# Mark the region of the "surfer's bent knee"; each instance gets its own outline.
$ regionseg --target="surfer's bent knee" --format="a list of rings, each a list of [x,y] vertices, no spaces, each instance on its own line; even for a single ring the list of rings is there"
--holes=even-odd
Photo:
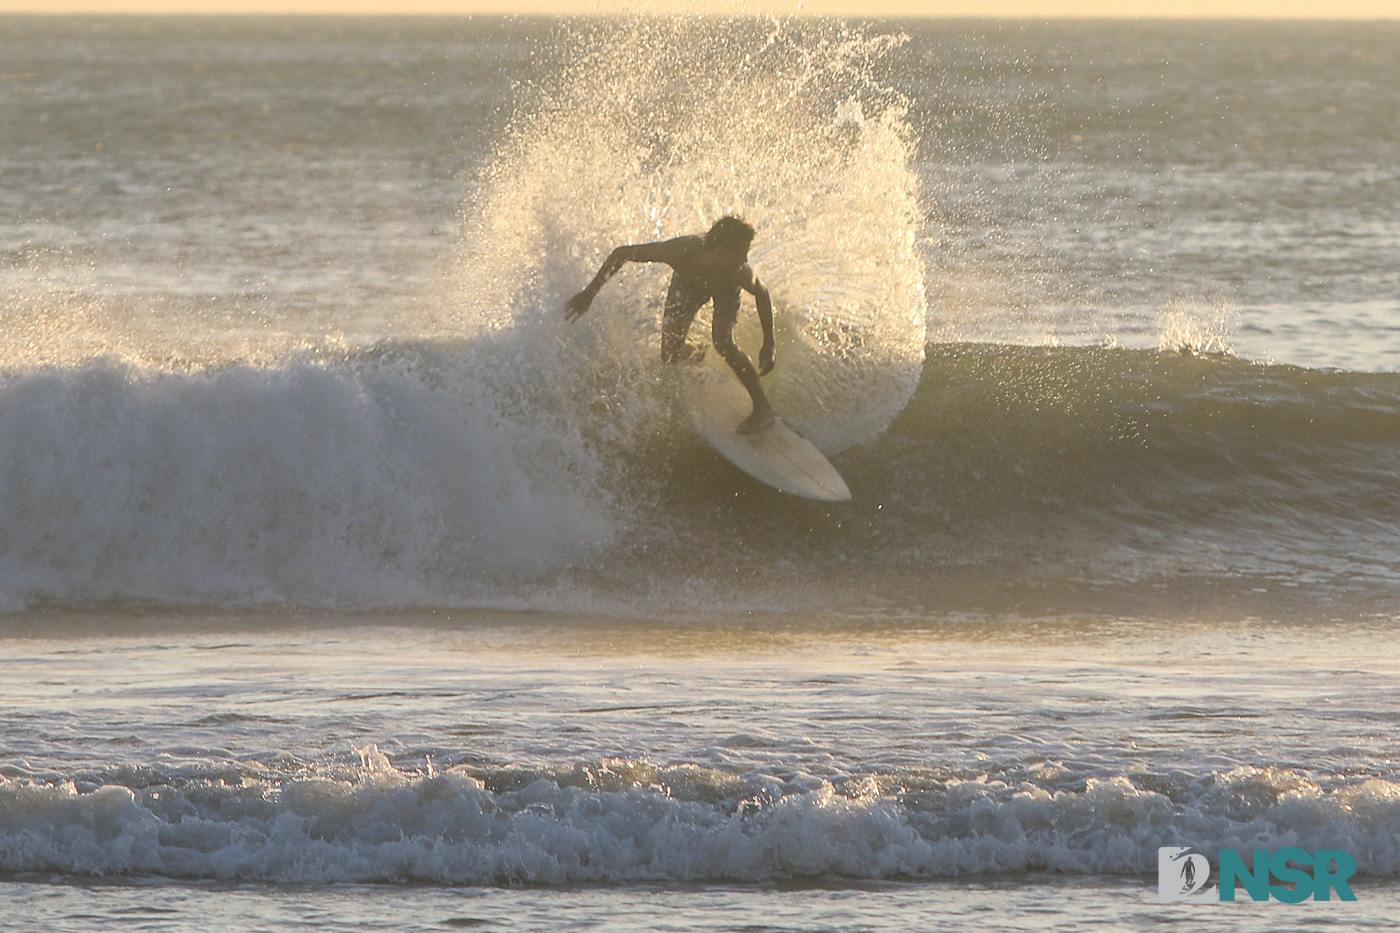
[[[712,329],[712,340],[713,344],[722,357],[728,360],[735,353],[740,351],[733,337],[732,326],[723,326],[717,323]]]
[[[732,337],[726,334],[723,338],[716,334],[714,342],[717,351],[729,366],[737,372],[741,371],[745,367],[752,367],[752,362],[744,352],[735,342]]]
[[[717,350],[726,360],[732,362],[738,358],[748,359],[738,347],[733,337],[733,329],[737,321],[739,306],[737,290],[733,296],[714,295],[712,330],[712,340]]]

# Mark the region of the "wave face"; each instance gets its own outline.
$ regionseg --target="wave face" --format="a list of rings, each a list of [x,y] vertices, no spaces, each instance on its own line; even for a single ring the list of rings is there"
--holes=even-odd
[[[1159,594],[1195,606],[1255,596],[1273,612],[1287,601],[1306,612],[1386,610],[1400,552],[1400,491],[1394,483],[1394,438],[1400,423],[1400,376],[1327,372],[1170,352],[1084,348],[1037,348],[963,344],[930,346],[919,391],[887,433],[835,460],[856,493],[849,508],[819,508],[768,495],[692,446],[683,453],[659,519],[685,547],[661,549],[671,561],[743,582],[781,602],[800,592],[825,605],[891,605],[894,599],[921,608],[1039,602],[1051,610],[1147,611]]]
[[[105,785],[87,778],[50,785],[0,779],[0,871],[112,875],[147,873],[177,878],[234,879],[294,883],[367,882],[500,883],[762,881],[807,877],[893,879],[1047,870],[1068,873],[1149,873],[1159,846],[1208,837],[1212,861],[1220,849],[1344,847],[1367,875],[1395,875],[1400,867],[1393,826],[1400,817],[1400,786],[1380,779],[1328,787],[1290,770],[1246,768],[1201,776],[1144,774],[1085,780],[1047,768],[1019,774],[964,776],[930,772],[872,775],[837,783],[805,773],[736,775],[693,765],[662,767],[625,760],[600,760],[557,770],[450,771],[431,775],[400,772],[372,747],[358,772],[278,777],[264,773],[170,776],[153,772]]]
[[[915,602],[1012,587],[1085,594],[1107,586],[1146,599],[1159,585],[1312,593],[1344,610],[1381,601],[1400,564],[1400,493],[1393,481],[1393,439],[1400,428],[1400,375],[1313,371],[1147,350],[932,345],[917,392],[886,431],[834,458],[856,492],[853,504],[832,508],[782,497],[733,470],[694,437],[677,414],[660,363],[617,391],[653,415],[627,420],[602,388],[587,399],[587,419],[572,406],[503,415],[500,388],[481,378],[483,344],[465,343],[386,344],[338,361],[154,375],[111,362],[12,375],[0,391],[0,579],[11,603],[280,604],[335,607],[493,605],[612,609],[722,608],[730,597],[761,608],[860,608],[887,583]]]
[[[1083,573],[1124,581],[1184,572],[1196,580],[1237,575],[1297,586],[1357,580],[1392,583],[1400,493],[1393,481],[1393,441],[1400,411],[1400,376],[1327,372],[1170,352],[1111,349],[948,345],[932,349],[919,394],[892,431],[849,468],[855,482],[873,484],[895,527],[880,547],[908,548],[922,534],[934,533],[1001,543],[1034,531],[1050,562],[1081,560]]]

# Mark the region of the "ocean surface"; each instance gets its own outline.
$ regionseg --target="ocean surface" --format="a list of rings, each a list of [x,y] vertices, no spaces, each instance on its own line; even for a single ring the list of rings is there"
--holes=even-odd
[[[60,18],[0,16],[0,930],[1133,930],[1177,924],[1232,931],[1392,929],[1400,892],[1400,23],[851,21],[643,16],[628,19]],[[560,312],[614,245],[693,233],[733,211],[758,226],[751,260],[775,297],[779,351],[768,386],[778,411],[831,457],[855,495],[838,507],[784,497],[737,472],[692,434],[657,348],[665,269],[629,266],[575,324]],[[1157,847],[1345,849],[1357,858],[1356,902],[1158,904]],[[759,331],[748,304],[738,334],[752,351]]]

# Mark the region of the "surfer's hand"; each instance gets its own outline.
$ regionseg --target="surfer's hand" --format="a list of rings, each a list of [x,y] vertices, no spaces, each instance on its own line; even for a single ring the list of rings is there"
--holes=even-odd
[[[759,376],[767,375],[774,367],[774,345],[771,343],[764,343],[759,354]]]
[[[565,305],[565,312],[566,320],[573,321],[580,317],[589,310],[594,295],[585,290],[572,297]]]

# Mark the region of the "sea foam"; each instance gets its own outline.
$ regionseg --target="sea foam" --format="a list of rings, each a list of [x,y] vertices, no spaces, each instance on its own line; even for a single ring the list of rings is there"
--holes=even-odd
[[[587,457],[523,426],[507,424],[482,403],[460,357],[403,352],[339,362],[236,367],[196,373],[150,372],[112,361],[12,375],[0,391],[0,585],[11,599],[77,602],[122,599],[181,604],[292,602],[308,605],[430,604],[444,599],[443,581],[453,580],[456,598],[470,592],[470,582],[539,574],[579,547],[607,536],[607,518],[589,494]]]
[[[1072,785],[926,775],[870,775],[837,782],[809,773],[731,775],[689,765],[658,767],[639,762],[602,760],[553,771],[404,773],[371,748],[357,774],[150,779],[129,786],[85,780],[38,783],[26,778],[0,780],[0,871],[106,875],[141,874],[282,882],[597,883],[644,881],[759,881],[806,877],[889,879],[1050,870],[1072,874],[1151,872],[1159,845],[1192,845],[1213,858],[1221,848],[1342,847],[1354,854],[1364,874],[1393,875],[1400,871],[1400,785],[1380,779],[1323,782],[1283,769],[1251,769],[1191,776],[1143,775],[1081,779]]]

